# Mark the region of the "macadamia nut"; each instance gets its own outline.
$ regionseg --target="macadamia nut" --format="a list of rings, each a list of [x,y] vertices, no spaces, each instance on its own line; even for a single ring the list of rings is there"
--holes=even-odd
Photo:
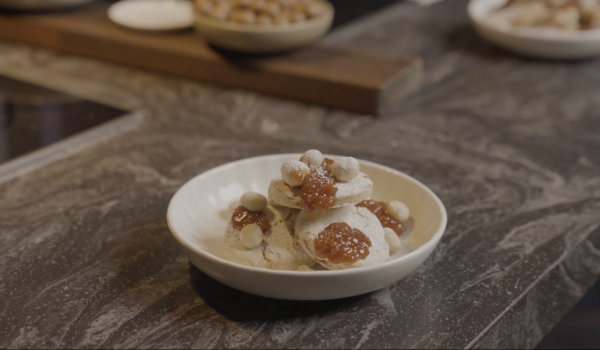
[[[220,3],[211,11],[210,16],[216,19],[222,20],[226,20],[228,18],[232,8],[231,7],[228,3]]]
[[[199,12],[205,15],[210,15],[214,8],[214,4],[209,0],[200,0],[196,2],[196,7]]]
[[[284,26],[290,24],[290,20],[288,14],[285,12],[281,12],[276,15],[275,16],[273,22],[275,25]]]
[[[325,11],[324,7],[320,4],[315,2],[316,3],[311,3],[307,4],[304,6],[304,10],[306,14],[309,18],[313,18],[319,16],[325,12]]]
[[[256,24],[260,26],[269,26],[273,24],[273,22],[270,16],[264,15],[259,15],[256,19]]]
[[[385,227],[387,228],[384,228],[385,238],[386,242],[388,243],[390,255],[398,251],[401,247],[401,242],[398,236],[395,232],[395,231],[390,228]]]
[[[293,12],[292,11],[289,17],[292,23],[293,22],[300,22],[306,20],[306,16],[304,12],[296,11]]]
[[[271,16],[275,16],[279,14],[281,11],[281,6],[277,3],[273,2],[268,2],[263,10],[264,13]]]
[[[249,224],[242,229],[239,234],[240,240],[244,247],[248,249],[253,249],[259,246],[262,242],[264,238],[264,234],[262,230],[259,225],[253,224]]]
[[[281,174],[283,178],[285,183],[292,187],[296,187],[302,185],[305,178],[310,172],[310,168],[304,163],[300,161],[292,160],[284,162],[281,168]]]
[[[334,177],[338,180],[343,182],[347,182],[355,178],[359,173],[359,163],[355,158],[351,157],[344,157],[335,160],[331,166],[331,171]]]
[[[251,24],[255,23],[255,19],[256,17],[253,11],[251,10],[234,10],[229,14],[229,19],[230,21],[244,24]]]
[[[313,269],[306,265],[302,265],[297,268],[297,271],[314,271]]]
[[[250,211],[256,212],[260,212],[265,210],[267,205],[267,198],[264,196],[255,192],[247,192],[242,195],[240,199],[241,205],[245,208]]]
[[[318,166],[322,164],[324,158],[321,152],[317,150],[313,149],[307,151],[301,156],[300,161],[301,161],[309,165]]]
[[[387,205],[386,209],[387,213],[397,220],[404,221],[408,220],[410,213],[409,209],[403,202],[397,201],[390,201]]]

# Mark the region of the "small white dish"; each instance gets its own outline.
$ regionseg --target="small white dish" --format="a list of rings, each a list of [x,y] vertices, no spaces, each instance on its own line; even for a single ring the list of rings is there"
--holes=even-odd
[[[213,19],[200,14],[196,14],[195,27],[196,31],[209,43],[219,47],[242,52],[264,54],[281,52],[305,46],[321,38],[330,29],[334,16],[334,8],[328,1],[321,1],[325,9],[324,13],[317,17],[284,26],[273,26],[263,27]]]
[[[493,13],[506,4],[507,0],[471,0],[468,6],[468,14],[475,29],[482,37],[495,44],[508,50],[524,55],[548,59],[585,59],[600,56],[600,29],[573,32],[543,28],[533,28],[510,26],[500,21],[494,21],[492,17]]]
[[[194,14],[193,3],[188,0],[124,0],[111,5],[108,11],[108,16],[110,20],[122,26],[138,30],[151,31],[169,31],[185,29],[193,26],[194,20]]]
[[[324,300],[348,297],[367,293],[389,286],[413,272],[426,260],[437,245],[445,230],[447,219],[445,207],[436,195],[427,187],[413,178],[396,170],[371,162],[359,160],[362,171],[368,174],[374,183],[373,198],[386,201],[398,199],[406,203],[411,210],[410,228],[402,237],[403,243],[409,248],[403,253],[397,252],[387,262],[373,266],[334,271],[299,272],[295,271],[278,271],[244,266],[222,259],[222,243],[225,228],[229,219],[225,214],[226,207],[248,190],[266,194],[271,179],[279,175],[281,164],[287,160],[298,159],[302,154],[278,154],[245,159],[220,166],[198,175],[179,189],[170,202],[167,215],[170,230],[191,262],[203,272],[216,280],[233,288],[253,294],[272,298],[294,300]]]

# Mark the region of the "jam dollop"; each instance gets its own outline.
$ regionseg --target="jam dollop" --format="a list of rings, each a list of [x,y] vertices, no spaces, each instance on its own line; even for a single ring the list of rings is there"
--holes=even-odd
[[[250,211],[244,207],[240,205],[234,211],[232,217],[232,223],[233,227],[237,230],[242,230],[246,226],[250,224],[256,224],[261,228],[264,234],[270,227],[270,224],[268,218],[264,212],[256,212]]]
[[[331,166],[333,160],[325,158],[320,166],[314,166],[310,165],[310,172],[306,177],[301,187],[301,192],[300,197],[303,205],[303,209],[309,212],[314,212],[318,210],[326,210],[332,208],[335,204],[335,199],[337,192],[336,181],[331,172]]]
[[[398,236],[402,235],[405,231],[405,227],[402,222],[393,218],[386,210],[386,203],[378,201],[370,200],[365,200],[357,204],[357,206],[365,207],[378,217],[380,221],[382,226],[392,229]]]
[[[369,254],[369,249],[372,245],[371,241],[364,233],[357,229],[353,228],[346,223],[342,222],[333,223],[326,227],[317,237],[314,242],[315,253],[320,258],[328,260],[331,264],[348,263],[353,263],[359,260],[365,259]]]

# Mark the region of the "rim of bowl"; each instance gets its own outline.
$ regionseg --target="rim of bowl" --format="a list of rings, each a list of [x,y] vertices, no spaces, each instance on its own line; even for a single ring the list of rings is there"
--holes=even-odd
[[[371,266],[351,268],[342,270],[308,271],[274,270],[262,268],[247,266],[235,263],[213,255],[189,243],[178,234],[173,228],[171,224],[171,219],[173,208],[173,204],[177,196],[184,192],[185,188],[189,186],[193,182],[217,172],[241,163],[249,163],[258,160],[283,157],[298,158],[303,154],[299,153],[284,153],[259,156],[242,159],[224,164],[208,170],[192,178],[179,188],[170,201],[167,211],[167,222],[172,235],[175,237],[178,242],[194,252],[214,262],[230,266],[230,267],[245,270],[252,273],[263,273],[278,276],[319,276],[323,277],[339,275],[347,275],[365,273],[394,265],[399,264],[422,251],[436,246],[444,233],[447,225],[447,212],[443,203],[431,189],[418,180],[404,173],[397,170],[374,162],[358,159],[359,163],[364,163],[396,174],[416,183],[428,193],[434,200],[440,210],[441,218],[440,224],[433,236],[426,242],[416,249],[395,259]],[[338,155],[324,154],[327,157],[343,157]]]
[[[290,24],[286,26],[278,26],[262,27],[226,21],[217,20],[195,12],[195,19],[196,23],[200,22],[204,25],[219,29],[232,31],[233,32],[276,33],[283,33],[299,31],[307,29],[323,23],[331,21],[334,17],[335,11],[332,5],[328,1],[320,0],[316,0],[325,5],[326,12],[320,16],[315,17],[307,20]]]
[[[551,43],[555,43],[559,42],[563,43],[584,42],[595,42],[600,41],[600,28],[584,32],[579,31],[572,36],[556,37],[549,37],[529,32],[519,32],[503,30],[489,24],[486,20],[485,16],[479,16],[475,14],[475,8],[479,2],[489,1],[487,0],[470,0],[467,7],[467,11],[471,21],[484,27],[489,30],[509,36],[518,39],[523,39],[523,38],[541,41]],[[484,15],[489,16],[489,11]]]

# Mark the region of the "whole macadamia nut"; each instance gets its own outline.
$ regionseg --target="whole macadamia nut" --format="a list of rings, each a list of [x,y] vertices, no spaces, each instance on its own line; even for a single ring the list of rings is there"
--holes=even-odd
[[[300,161],[301,161],[309,165],[315,166],[319,166],[323,163],[324,158],[321,152],[317,150],[313,149],[307,151],[301,156]]]
[[[265,210],[267,206],[267,198],[264,196],[255,192],[247,192],[242,195],[240,199],[241,205],[245,208],[250,211],[256,212],[260,212]]]
[[[268,2],[262,11],[264,12],[264,13],[273,17],[277,15],[281,12],[281,7],[278,3],[274,2],[269,2],[269,4]]]
[[[265,0],[253,0],[252,3],[251,8],[255,11],[259,12],[264,10],[265,9],[267,5],[267,1]]]
[[[245,24],[254,24],[255,22],[256,15],[255,14],[252,10],[241,10],[237,9],[232,11],[229,17],[229,21]]]
[[[210,12],[210,16],[216,19],[221,20],[225,20],[228,18],[232,8],[231,7],[228,3],[220,3]]]
[[[269,26],[273,24],[273,21],[271,17],[267,15],[259,15],[256,19],[256,24],[260,26]]]
[[[196,1],[196,9],[201,13],[205,15],[210,15],[213,10],[215,6],[210,0],[198,0],[200,1]]]
[[[264,234],[262,230],[258,225],[254,224],[250,224],[241,229],[239,234],[240,240],[243,246],[248,249],[253,249],[259,246],[262,242],[264,238]]]
[[[401,247],[401,243],[400,239],[396,233],[390,228],[385,227],[387,228],[384,228],[385,238],[386,242],[388,243],[390,255],[398,251]]]
[[[353,180],[359,173],[360,168],[358,162],[355,158],[351,157],[344,157],[335,160],[331,166],[331,171],[334,177],[338,180],[343,182],[347,182]]]
[[[280,170],[285,183],[292,187],[296,187],[301,185],[306,177],[310,172],[310,168],[304,163],[300,161],[292,160],[284,162]]]
[[[403,202],[397,201],[391,201],[386,205],[386,210],[393,218],[397,220],[404,221],[408,220],[410,213],[409,209]]]
[[[305,12],[308,17],[311,18],[317,17],[321,15],[325,12],[325,8],[320,4],[315,2],[310,2],[312,3],[305,4],[304,9]]]
[[[284,12],[281,12],[274,16],[273,24],[274,23],[275,25],[284,26],[289,25],[290,23],[290,21],[288,13]]]
[[[304,12],[296,11],[292,11],[294,12],[291,12],[289,17],[291,22],[300,22],[306,20],[306,16]]]

